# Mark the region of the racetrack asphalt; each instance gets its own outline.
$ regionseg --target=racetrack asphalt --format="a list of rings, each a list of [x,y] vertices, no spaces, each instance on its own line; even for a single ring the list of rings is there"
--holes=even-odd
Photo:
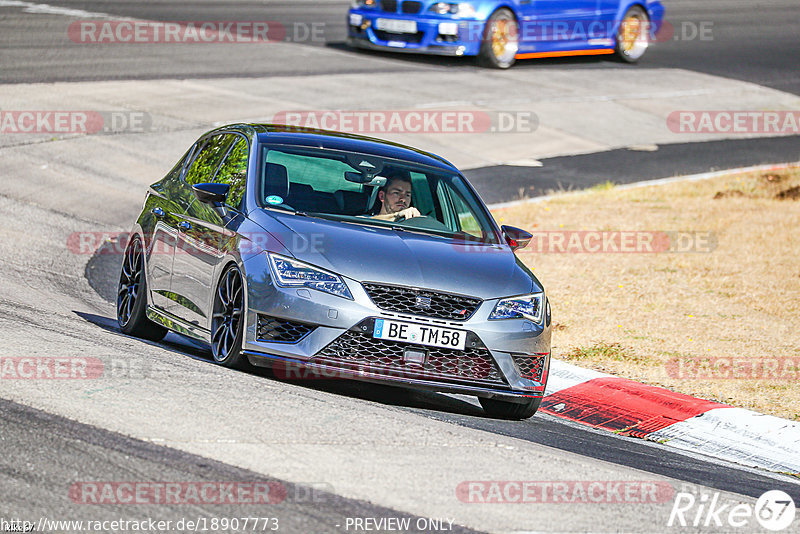
[[[272,527],[274,518],[281,532],[325,532],[346,527],[348,517],[391,517],[408,520],[413,527],[420,518],[363,501],[343,498],[327,491],[328,485],[300,486],[163,446],[134,439],[93,426],[85,425],[0,398],[0,431],[3,453],[0,460],[0,500],[3,504],[2,517],[8,520],[12,517],[32,521],[40,532],[81,531],[78,527],[57,528],[57,522],[69,519],[87,521],[142,520],[171,521],[174,526],[182,519],[209,526],[212,518],[258,518],[256,532],[265,526]],[[236,482],[247,488],[260,484],[266,486],[277,502],[251,502],[255,496],[235,493],[220,498],[221,502],[174,502],[151,495],[136,504],[122,502],[130,496],[115,490],[122,483],[151,483],[190,483],[213,488]],[[117,483],[113,493],[94,491],[93,483],[100,487],[108,480]],[[244,532],[254,530],[241,527],[243,519],[238,521],[240,528],[215,528],[212,532]],[[476,532],[454,523],[452,532]],[[412,528],[412,533],[425,530]],[[174,527],[170,531],[195,529],[178,529]]]
[[[234,49],[212,45],[203,48],[203,55],[191,54],[194,49],[158,45],[110,46],[64,42],[66,25],[58,25],[46,11],[36,16],[48,21],[40,24],[16,7],[5,12],[0,25],[0,83],[191,77],[257,77],[292,73],[296,75],[354,72],[400,72],[419,69],[436,71],[475,70],[474,60],[351,51],[354,60],[346,63],[317,61],[312,48],[300,61],[290,61],[266,47],[254,47],[246,44],[234,45]],[[718,0],[712,3],[693,0],[664,0],[667,22],[673,26],[672,39],[658,43],[648,52],[641,65],[648,68],[680,68],[749,82],[800,95],[800,41],[797,37],[800,9],[794,0],[761,0],[757,5],[747,0]],[[347,0],[306,0],[263,2],[252,0],[113,2],[101,0],[53,0],[49,5],[109,14],[113,18],[125,17],[163,21],[277,21],[287,29],[287,40],[313,47],[344,48]],[[580,58],[521,61],[514,69],[522,70],[629,68],[614,61]],[[320,38],[315,40],[310,32],[313,28]]]
[[[624,184],[657,179],[691,175],[720,170],[775,163],[790,163],[800,161],[800,136],[698,142],[659,145],[645,150],[626,148],[578,155],[542,158],[540,167],[504,165],[470,169],[463,172],[488,204],[508,202],[522,198],[540,196],[552,191],[565,191],[578,190],[605,183]]]

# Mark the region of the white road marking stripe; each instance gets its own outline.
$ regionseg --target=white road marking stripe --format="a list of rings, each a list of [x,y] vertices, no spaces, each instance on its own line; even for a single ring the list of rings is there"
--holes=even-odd
[[[558,360],[552,359],[545,393],[545,396],[551,395],[562,390],[596,378],[602,378],[611,377],[611,375],[580,367]]]
[[[714,409],[649,434],[646,439],[662,443],[666,446],[739,464],[780,473],[800,473],[800,423],[739,408],[725,406]],[[552,359],[545,397],[593,379],[613,376]]]
[[[98,19],[104,19],[119,18],[105,13],[94,12],[90,12],[78,9],[74,9],[62,7],[15,0],[0,0],[0,7],[24,7],[23,12],[34,14],[43,14],[58,15],[70,17]]]
[[[740,464],[781,472],[800,473],[800,423],[739,408],[726,407],[714,409],[650,434],[647,439],[657,441],[667,440],[665,445],[684,450],[694,451]]]

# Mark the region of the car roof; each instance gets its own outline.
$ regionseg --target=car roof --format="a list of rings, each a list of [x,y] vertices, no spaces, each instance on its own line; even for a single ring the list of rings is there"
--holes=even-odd
[[[261,143],[292,145],[358,152],[362,152],[439,168],[444,170],[458,172],[454,165],[437,155],[394,142],[354,134],[325,130],[275,124],[261,123],[242,123],[228,125],[212,130],[209,134],[219,131],[233,131],[241,133],[249,137],[256,137]]]

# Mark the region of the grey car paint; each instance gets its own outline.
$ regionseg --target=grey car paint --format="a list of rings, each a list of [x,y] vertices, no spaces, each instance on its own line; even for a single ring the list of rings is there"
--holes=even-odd
[[[171,187],[185,206],[183,213],[169,213],[170,227],[150,209],[154,205],[176,206],[161,182],[154,185],[135,229],[152,248],[154,229],[165,228],[163,240],[175,239],[196,253],[177,252],[173,257],[168,305],[149,290],[147,317],[178,332],[208,341],[210,333],[210,312],[216,282],[226,267],[234,263],[242,272],[245,285],[245,311],[243,351],[254,365],[268,365],[278,359],[307,362],[334,340],[366,319],[385,318],[475,332],[504,377],[505,386],[490,388],[480,385],[441,383],[434,379],[400,378],[403,384],[512,400],[543,396],[549,365],[551,329],[549,315],[538,324],[526,319],[488,320],[499,299],[543,291],[541,284],[504,241],[497,245],[461,243],[409,230],[334,221],[258,207],[253,177],[258,173],[257,151],[251,148],[243,210],[213,209],[186,200],[192,189],[173,172],[165,180],[173,180]],[[483,301],[473,315],[465,321],[445,321],[422,316],[397,314],[378,309],[360,283],[373,282],[476,297]],[[267,251],[292,257],[342,276],[353,296],[352,300],[314,290],[278,287],[273,281]],[[258,314],[318,325],[315,330],[295,344],[258,341],[256,329]],[[543,370],[541,383],[523,378],[511,355],[543,355]],[[156,277],[155,264],[165,270],[170,263],[167,255],[157,260],[150,254],[147,277],[152,281]],[[191,241],[191,231],[174,229],[182,222],[205,228],[196,241]],[[425,153],[408,151],[415,160],[427,163]],[[265,140],[253,134],[249,138],[252,148]],[[347,139],[333,138],[338,150],[347,145]],[[398,380],[394,377],[364,376],[358,378]],[[197,308],[191,313],[186,312],[187,299]],[[447,167],[446,161],[435,159],[436,167]],[[499,240],[502,233],[494,226]]]

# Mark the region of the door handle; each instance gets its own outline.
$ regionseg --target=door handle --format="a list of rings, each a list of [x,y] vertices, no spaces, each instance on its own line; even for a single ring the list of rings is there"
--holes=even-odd
[[[185,232],[191,230],[192,226],[191,225],[188,221],[182,221],[178,226],[180,230],[181,231]]]
[[[162,208],[158,207],[151,209],[151,212],[158,218],[162,218],[165,216],[165,212]]]

